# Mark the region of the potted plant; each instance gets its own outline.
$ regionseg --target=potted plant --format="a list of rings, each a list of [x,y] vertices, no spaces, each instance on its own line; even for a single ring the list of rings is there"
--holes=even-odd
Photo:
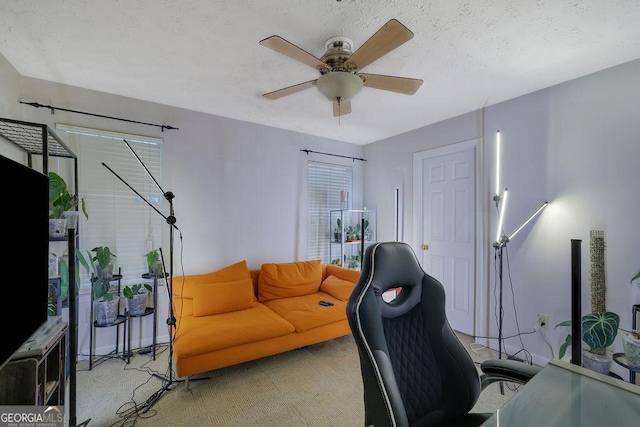
[[[99,325],[109,325],[114,323],[118,314],[119,302],[119,298],[114,295],[110,290],[111,287],[109,279],[97,277],[94,277],[92,284],[93,301],[96,323]]]
[[[79,197],[70,193],[65,181],[61,176],[54,172],[49,172],[49,215],[50,219],[67,219],[66,228],[77,228],[78,211],[76,209],[79,203],[83,213],[88,220],[88,215],[84,199],[79,199]]]
[[[96,277],[105,279],[110,280],[113,275],[113,260],[116,256],[110,249],[108,246],[97,246],[90,251],[95,253],[94,257],[89,254]]]
[[[163,275],[162,268],[162,264],[160,258],[159,250],[155,249],[149,251],[145,256],[149,270],[149,274],[153,276],[159,275]]]
[[[371,231],[369,228],[369,221],[366,219],[365,218],[363,223],[364,227],[364,228],[362,232],[362,236],[365,241],[370,241],[371,239]]]
[[[148,284],[135,284],[131,286],[125,286],[123,290],[123,294],[127,299],[128,311],[130,316],[141,316],[145,314],[147,297],[148,293],[152,292],[152,286]]]
[[[337,242],[341,242],[342,236],[342,223],[340,218],[337,218],[337,221],[336,226],[334,229],[334,241]]]
[[[619,315],[612,312],[599,312],[588,314],[582,317],[581,338],[584,343],[588,346],[588,352],[597,355],[602,356],[606,355],[606,349],[613,344],[616,338],[620,321]],[[571,346],[572,339],[572,335],[568,334],[559,350],[559,357],[563,358],[568,347]],[[564,321],[555,326],[571,326],[571,321]],[[608,364],[605,372],[608,374]]]
[[[87,259],[78,251],[78,259],[88,272],[92,273],[91,284],[91,289],[94,307],[96,324],[101,326],[113,324],[117,318],[119,306],[119,299],[111,291],[111,283],[113,267],[112,257],[116,257],[107,246],[99,246],[87,252]],[[95,252],[95,255],[91,256],[91,252]]]

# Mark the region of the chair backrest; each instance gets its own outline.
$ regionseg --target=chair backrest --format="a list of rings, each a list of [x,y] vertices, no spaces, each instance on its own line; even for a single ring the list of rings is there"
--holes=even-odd
[[[347,316],[358,349],[363,380],[366,425],[385,426],[434,425],[455,419],[466,414],[473,408],[481,391],[479,375],[473,361],[448,323],[445,312],[445,292],[441,283],[424,272],[412,248],[404,242],[381,242],[369,246],[365,251],[361,275],[348,301]],[[387,302],[389,291],[400,287],[394,300]]]

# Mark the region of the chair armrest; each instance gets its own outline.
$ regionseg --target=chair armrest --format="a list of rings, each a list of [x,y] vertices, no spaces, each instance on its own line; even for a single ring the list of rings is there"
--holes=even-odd
[[[543,368],[541,367],[527,364],[519,361],[511,360],[494,359],[482,362],[481,367],[483,374],[480,379],[482,389],[494,382],[501,381],[506,381],[524,384],[527,382]]]

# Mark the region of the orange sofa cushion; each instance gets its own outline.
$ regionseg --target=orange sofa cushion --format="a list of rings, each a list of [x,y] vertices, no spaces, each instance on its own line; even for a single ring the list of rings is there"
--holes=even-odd
[[[193,315],[193,302],[194,295],[199,286],[208,284],[240,281],[246,279],[251,280],[251,275],[245,259],[216,271],[199,275],[177,276],[173,278],[172,289],[174,316],[179,317]],[[256,301],[255,294],[252,299]]]
[[[247,279],[251,279],[251,275],[247,266],[246,260],[243,260],[225,267],[221,269],[204,275],[209,283],[213,283],[228,282],[242,280]]]
[[[355,285],[355,283],[342,279],[335,277],[337,276],[330,275],[322,282],[320,287],[320,291],[327,293],[342,301],[347,301],[351,294]]]
[[[287,298],[276,299],[264,303],[264,305],[292,324],[295,328],[296,332],[303,332],[329,324],[346,320],[346,302],[337,299],[326,293],[318,292],[313,294]],[[335,305],[329,306],[325,306],[318,304],[322,300],[331,302]]]
[[[260,272],[258,288],[258,298],[260,302],[264,302],[276,299],[293,297],[312,294],[318,291],[323,277],[322,265],[320,260],[312,260],[287,263],[268,263],[262,264]]]
[[[247,309],[253,307],[255,298],[251,278],[237,281],[214,283],[203,283],[198,285],[194,291],[193,298],[193,316],[205,316]]]
[[[237,346],[244,344],[292,334],[295,329],[293,325],[262,304],[257,303],[253,307],[246,310],[232,312],[211,316],[200,317],[190,316],[180,319],[180,324],[176,331],[174,343],[174,351],[182,357],[188,357]]]

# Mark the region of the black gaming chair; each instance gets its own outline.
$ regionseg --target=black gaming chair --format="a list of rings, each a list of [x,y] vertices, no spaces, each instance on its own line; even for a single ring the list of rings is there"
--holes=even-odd
[[[378,427],[393,426],[478,426],[492,414],[469,413],[485,386],[496,381],[510,381],[525,384],[541,368],[510,360],[495,360],[484,362],[481,366],[483,373],[481,378],[473,361],[449,325],[445,312],[445,294],[442,284],[423,271],[411,246],[401,242],[381,242],[368,247],[364,255],[361,275],[347,303],[347,316],[358,349],[364,388],[365,425]],[[385,302],[382,297],[384,292],[395,288],[402,288],[392,302]]]

